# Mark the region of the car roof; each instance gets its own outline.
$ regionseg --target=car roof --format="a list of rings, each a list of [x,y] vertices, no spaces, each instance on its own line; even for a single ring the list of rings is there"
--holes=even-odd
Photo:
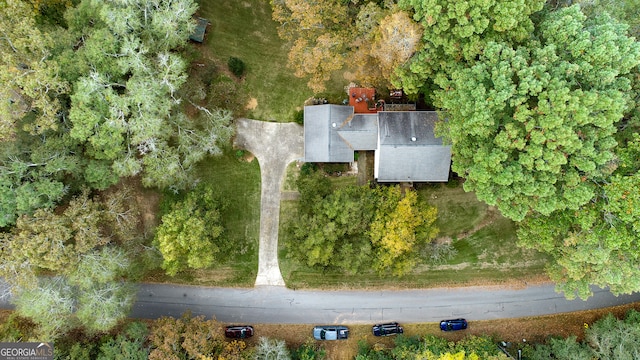
[[[399,325],[399,323],[395,322],[391,322],[393,323],[385,323],[373,325],[376,327],[395,327]]]

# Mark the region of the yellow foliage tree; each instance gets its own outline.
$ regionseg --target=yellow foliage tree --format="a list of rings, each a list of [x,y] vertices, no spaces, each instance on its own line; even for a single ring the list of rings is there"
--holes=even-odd
[[[398,186],[383,188],[379,190],[386,193],[380,198],[384,199],[378,209],[375,219],[371,225],[369,232],[372,244],[375,250],[376,260],[374,267],[380,273],[390,270],[395,275],[400,276],[407,273],[415,266],[417,259],[417,247],[433,239],[439,231],[434,225],[437,215],[437,209],[420,203],[416,192],[411,190],[406,191],[404,196]]]

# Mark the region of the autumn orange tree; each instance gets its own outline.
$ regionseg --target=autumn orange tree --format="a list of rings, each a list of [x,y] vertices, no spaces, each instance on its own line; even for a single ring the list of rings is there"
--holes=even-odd
[[[216,354],[223,348],[222,328],[215,319],[205,320],[204,316],[192,317],[188,311],[181,318],[165,317],[156,320],[149,336],[152,348],[149,357],[150,360],[197,359],[214,359]]]
[[[371,2],[360,1],[322,0],[310,2],[303,0],[272,0],[273,18],[280,23],[279,35],[292,44],[289,53],[289,63],[298,77],[310,76],[308,86],[316,92],[324,91],[324,85],[335,71],[342,69],[345,65],[355,72],[355,76],[359,82],[371,85],[383,83],[387,86],[394,68],[408,60],[418,48],[422,34],[420,26],[405,12],[398,9],[393,1]]]

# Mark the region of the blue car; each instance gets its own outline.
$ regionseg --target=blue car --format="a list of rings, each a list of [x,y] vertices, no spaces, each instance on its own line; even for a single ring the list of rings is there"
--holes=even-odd
[[[458,319],[442,320],[440,323],[440,329],[443,331],[451,331],[462,330],[467,329],[468,324],[466,320],[462,318]]]

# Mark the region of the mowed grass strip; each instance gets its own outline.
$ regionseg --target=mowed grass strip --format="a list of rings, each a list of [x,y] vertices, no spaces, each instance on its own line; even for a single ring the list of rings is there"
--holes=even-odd
[[[280,267],[285,281],[290,288],[344,289],[393,289],[483,285],[502,285],[520,287],[529,284],[549,281],[543,270],[548,257],[535,251],[523,249],[516,245],[516,225],[511,221],[503,217],[494,209],[478,201],[473,193],[465,193],[461,185],[434,184],[419,186],[418,191],[421,197],[431,205],[438,207],[438,216],[437,225],[441,231],[437,241],[449,241],[458,253],[446,261],[434,263],[425,257],[411,273],[402,277],[380,276],[373,271],[367,271],[354,274],[346,274],[336,269],[326,268],[312,268],[287,258],[286,243],[293,240],[286,231],[286,222],[292,220],[297,214],[297,201],[283,201],[281,205],[280,250],[279,255]],[[346,176],[332,178],[334,185],[346,185],[351,183]]]

